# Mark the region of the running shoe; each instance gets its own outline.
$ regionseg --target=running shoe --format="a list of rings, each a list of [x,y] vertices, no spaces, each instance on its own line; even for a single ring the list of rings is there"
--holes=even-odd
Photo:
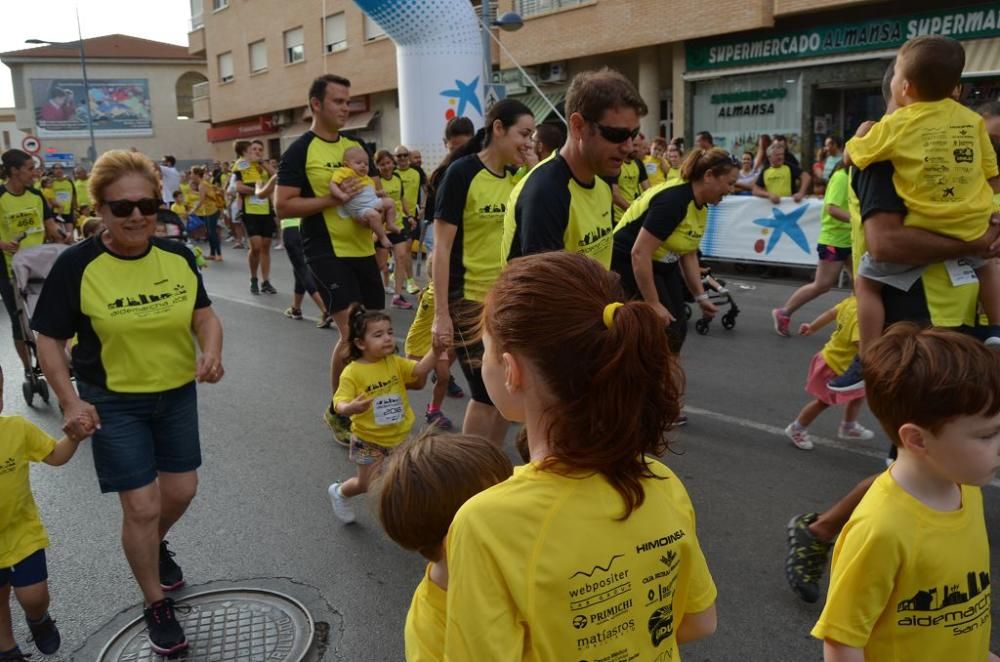
[[[809,435],[806,428],[799,427],[793,422],[786,427],[784,431],[786,435],[796,447],[802,450],[813,450],[814,444]]]
[[[848,425],[842,423],[838,429],[838,438],[848,440],[868,440],[874,438],[875,433],[856,422],[854,422]]]
[[[343,496],[339,490],[340,486],[340,482],[333,482],[328,489],[328,493],[335,516],[344,524],[348,524],[355,521],[355,514],[353,509],[348,502],[348,497]]]
[[[776,308],[772,310],[772,315],[775,332],[779,335],[785,337],[790,337],[789,327],[792,318],[780,308]]]
[[[401,295],[395,295],[391,301],[391,307],[399,309],[408,310],[413,309],[413,304],[409,302]]]
[[[788,539],[788,547],[785,566],[785,575],[790,587],[803,600],[808,603],[815,603],[819,597],[819,582],[822,577],[832,545],[816,538],[807,527],[819,517],[815,512],[793,517],[787,527]]]
[[[277,294],[277,290],[273,286],[268,280],[264,280],[261,284],[261,292],[268,294]]]
[[[832,391],[837,392],[849,392],[859,390],[864,388],[864,382],[861,362],[859,356],[855,356],[854,360],[843,374],[831,380],[827,384],[827,388]]]
[[[173,559],[176,554],[168,549],[168,541],[164,540],[160,542],[159,551],[159,576],[161,589],[165,591],[172,591],[183,586],[185,582],[181,568]]]
[[[289,318],[295,320],[303,320],[302,310],[293,307],[289,307],[284,311],[284,315]]]
[[[395,291],[394,287],[390,285],[386,285],[384,288],[385,293],[388,294],[392,295],[396,292]]]
[[[321,329],[330,328],[333,324],[334,321],[332,316],[328,315],[324,315],[316,322],[316,327]]]
[[[176,618],[174,600],[168,597],[145,608],[143,614],[148,630],[148,637],[150,646],[154,652],[160,655],[168,656],[188,648],[188,642],[182,628]]]
[[[323,419],[332,432],[335,441],[339,444],[345,447],[350,447],[350,418],[334,414],[328,408],[324,410]]]
[[[458,385],[453,376],[449,375],[449,380],[447,388],[447,393],[448,397],[459,399],[464,398],[465,394],[462,388]]]
[[[454,426],[452,421],[439,409],[433,412],[428,409],[425,413],[426,421],[428,425],[440,430],[452,430]]]
[[[61,642],[60,631],[47,611],[40,621],[34,622],[29,618],[25,618],[31,634],[32,639],[37,649],[42,653],[46,655],[50,655],[56,652],[60,648]]]
[[[674,421],[671,425],[671,429],[673,429],[686,426],[688,423],[688,417],[684,414],[680,414]]]
[[[0,662],[30,662],[31,655],[23,653],[17,645],[12,649],[5,652],[0,652]]]
[[[251,278],[250,290],[251,294],[256,295],[260,295],[260,289],[258,285],[258,280],[255,278]]]
[[[274,250],[280,251],[285,249],[282,243],[277,243],[273,245]]]
[[[407,278],[405,284],[407,292],[414,295],[420,292],[420,288],[416,283],[414,277]]]

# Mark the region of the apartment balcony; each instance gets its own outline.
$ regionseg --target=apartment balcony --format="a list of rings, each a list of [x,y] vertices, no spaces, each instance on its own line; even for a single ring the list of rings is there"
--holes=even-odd
[[[192,86],[193,96],[193,120],[201,122],[211,122],[211,110],[209,92],[209,87],[210,83],[207,81]]]

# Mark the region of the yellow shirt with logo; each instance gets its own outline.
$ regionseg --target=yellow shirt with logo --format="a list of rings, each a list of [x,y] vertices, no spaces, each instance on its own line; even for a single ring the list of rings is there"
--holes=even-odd
[[[979,487],[961,486],[962,508],[951,512],[933,510],[904,490],[893,478],[891,467],[875,480],[838,537],[833,554],[830,588],[824,609],[811,635],[865,650],[865,659],[880,662],[911,662],[915,660],[944,660],[985,662],[989,651],[991,618],[990,555],[983,510],[982,492]]]
[[[642,183],[648,179],[645,168],[638,160],[630,159],[622,164],[619,174],[615,182],[618,187],[620,195],[630,204],[639,197],[643,191]],[[618,223],[626,210],[614,205],[614,223]]]
[[[651,187],[657,185],[666,181],[666,173],[663,169],[661,160],[655,156],[649,155],[643,158],[644,167],[647,175],[647,181],[649,181]]]
[[[357,179],[359,185],[363,187],[370,186],[374,188],[374,182],[370,176],[366,175],[358,175],[350,166],[339,166],[334,171],[331,180],[338,185],[351,178]]]
[[[406,385],[412,382],[416,362],[393,354],[371,364],[362,360],[354,360],[346,366],[341,376],[338,388],[333,398],[334,404],[347,403],[362,395],[373,401],[365,412],[351,416],[351,432],[364,441],[387,447],[394,447],[403,442],[409,434],[415,418],[408,400]]]
[[[412,166],[404,170],[398,168],[395,172],[401,179],[403,183],[403,195],[409,208],[411,213],[415,213],[420,195],[420,187],[421,179],[420,172]]]
[[[578,181],[560,153],[555,151],[552,156],[534,167],[515,187],[508,202],[504,223],[501,255],[505,263],[520,256],[549,251],[562,250],[588,255],[610,269],[612,255],[613,201],[610,185],[598,176],[589,184]]]
[[[74,180],[73,184],[75,189],[78,208],[86,206],[88,207],[92,206],[92,203],[89,192],[89,181],[86,179]]]
[[[4,187],[0,187],[0,240],[7,242],[19,240],[19,250],[43,244],[45,237],[45,220],[53,218],[52,210],[43,195],[37,189],[27,188],[21,195],[15,195]],[[12,254],[3,253],[8,277],[11,275]]]
[[[278,174],[278,185],[298,188],[302,196],[308,198],[329,196],[329,185],[334,171],[343,164],[343,154],[352,147],[364,147],[360,142],[342,133],[335,141],[324,140],[311,131],[307,131],[290,146],[282,156]],[[364,257],[373,256],[375,251],[370,228],[354,223],[344,223],[335,206],[330,206],[319,213],[303,217],[301,227],[304,253],[308,259],[331,257]]]
[[[652,255],[653,261],[676,262],[679,256],[698,250],[707,225],[708,208],[697,204],[691,184],[682,180],[672,180],[650,188],[631,206],[614,230],[615,253],[621,258],[630,254],[640,230],[644,228],[662,242]]]
[[[786,163],[776,167],[771,165],[767,165],[758,177],[757,184],[762,187],[769,193],[783,197],[790,197],[793,193],[794,182],[801,177],[801,171],[797,168]]]
[[[396,212],[397,225],[399,226],[404,215],[403,204],[403,181],[396,171],[387,179],[380,176],[380,182],[384,193],[394,201]]]
[[[836,323],[835,330],[821,351],[822,356],[827,365],[838,375],[844,374],[858,352],[860,338],[857,321],[857,301],[853,295],[844,299],[835,306],[836,314]]]
[[[950,99],[931,102],[918,102],[898,109],[875,124],[865,136],[852,138],[848,143],[847,150],[854,164],[863,169],[873,162],[891,161],[895,170],[893,181],[897,192],[904,201],[907,209],[905,224],[964,241],[972,241],[982,236],[988,229],[993,193],[987,180],[998,175],[996,155],[981,115]]]
[[[253,189],[256,184],[266,184],[270,176],[258,162],[245,162],[246,167],[234,168],[234,176],[245,185]],[[271,215],[271,206],[269,198],[260,198],[255,194],[242,195],[244,213],[254,215]],[[245,165],[241,160],[237,165]]]
[[[41,462],[55,449],[55,441],[35,425],[20,416],[0,416],[0,520],[3,524],[0,528],[0,568],[8,568],[20,562],[37,551],[48,547],[49,541],[31,491],[29,472],[29,462]]]
[[[702,612],[715,604],[716,589],[696,535],[694,510],[683,484],[671,470],[654,459],[646,459],[654,478],[641,479],[646,499],[626,520],[620,520],[624,504],[618,492],[599,474],[560,475],[531,464],[515,468],[513,477],[469,499],[457,513],[447,536],[449,572],[444,659],[451,660],[678,660],[676,633],[686,614]]]
[[[405,658],[407,662],[442,662],[444,653],[445,620],[447,592],[430,580],[431,565],[428,564],[424,577],[415,590],[406,618],[404,632]]]
[[[457,160],[449,166],[438,189],[435,210],[435,219],[456,226],[456,233],[450,257],[448,300],[465,299],[480,302],[485,301],[485,295],[498,278],[503,266],[500,249],[504,236],[504,222],[511,194],[515,187],[513,170],[505,169],[500,173],[491,172],[475,153]]]
[[[65,249],[58,257],[43,287],[32,321],[33,330],[56,339],[79,338],[72,352],[73,371],[79,380],[118,393],[156,393],[184,386],[195,379],[196,353],[191,328],[194,310],[211,306],[191,250],[176,241],[153,237],[146,253],[137,257],[121,257],[110,252],[99,234]]]
[[[56,202],[59,205],[60,213],[65,214],[71,214],[74,210],[74,206],[73,202],[75,189],[72,181],[65,179],[60,180],[53,180],[52,187]]]

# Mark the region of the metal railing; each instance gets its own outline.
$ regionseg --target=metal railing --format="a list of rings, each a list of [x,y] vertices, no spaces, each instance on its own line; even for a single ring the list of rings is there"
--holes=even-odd
[[[210,97],[209,80],[192,85],[192,100],[198,100]]]

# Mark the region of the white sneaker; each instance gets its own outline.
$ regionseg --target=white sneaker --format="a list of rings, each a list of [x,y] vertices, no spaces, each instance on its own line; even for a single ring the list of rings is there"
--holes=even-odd
[[[277,244],[274,244],[273,248],[278,251],[284,250],[284,246],[280,243],[275,243]]]
[[[838,429],[838,438],[846,440],[868,440],[874,438],[875,434],[872,430],[869,430],[856,422],[849,426],[840,425]]]
[[[991,336],[985,340],[985,346],[1000,346],[1000,337],[995,336]]]
[[[355,521],[355,514],[352,507],[348,504],[348,497],[344,497],[340,492],[340,482],[335,482],[328,487],[328,492],[333,510],[336,517],[344,523],[348,524]]]
[[[385,285],[384,290],[386,294],[394,295],[395,294],[395,290],[393,286],[386,286]]]
[[[798,427],[793,423],[787,426],[784,431],[786,435],[796,447],[802,450],[812,450],[814,445],[806,429]]]

